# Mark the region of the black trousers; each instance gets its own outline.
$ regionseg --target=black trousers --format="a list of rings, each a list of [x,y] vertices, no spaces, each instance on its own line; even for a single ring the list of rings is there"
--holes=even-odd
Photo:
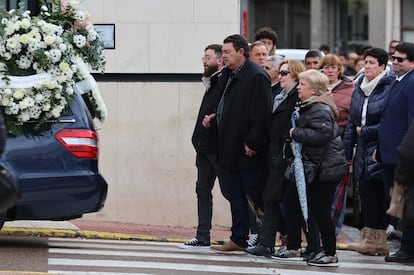
[[[317,226],[319,229],[322,242],[322,247],[326,254],[332,256],[336,254],[336,241],[335,226],[333,222],[330,209],[331,209],[331,206],[338,181],[328,182],[322,183],[316,182],[311,184],[307,189],[309,210],[311,216],[311,220],[316,222]],[[306,237],[312,238],[316,236],[312,234]],[[310,241],[313,243],[313,240]]]
[[[290,181],[286,190],[283,202],[284,202],[285,214],[286,230],[288,238],[288,250],[297,250],[301,248],[302,238],[302,229],[305,234],[307,243],[308,244],[306,250],[309,252],[319,252],[321,248],[318,224],[312,214],[312,210],[310,206],[309,195],[308,196],[308,216],[307,227],[304,221],[297,190],[296,183]],[[326,209],[330,212],[330,206]],[[331,217],[328,218],[332,221]]]
[[[213,206],[212,190],[216,179],[218,177],[221,190],[224,196],[222,182],[220,179],[220,175],[217,160],[216,154],[209,154],[197,153],[196,160],[197,173],[196,189],[198,208],[198,217],[197,238],[202,241],[210,241],[210,235]]]
[[[383,181],[379,179],[377,180],[373,179],[368,181],[363,175],[358,182],[359,186],[359,191],[361,200],[361,204],[364,221],[364,225],[371,228],[378,229],[386,229],[388,222],[386,211],[387,209],[387,205]]]

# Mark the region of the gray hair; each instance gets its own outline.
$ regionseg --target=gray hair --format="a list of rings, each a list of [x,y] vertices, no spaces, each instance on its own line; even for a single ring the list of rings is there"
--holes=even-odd
[[[266,59],[266,61],[272,61],[272,65],[275,70],[278,70],[280,63],[285,60],[284,56],[276,54],[274,55],[268,56]]]

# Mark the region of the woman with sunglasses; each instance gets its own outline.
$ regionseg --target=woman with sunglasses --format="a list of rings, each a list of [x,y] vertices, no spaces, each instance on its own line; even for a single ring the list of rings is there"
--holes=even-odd
[[[259,235],[259,244],[255,247],[250,247],[246,249],[248,253],[261,256],[270,257],[274,254],[274,247],[277,230],[282,231],[279,227],[281,226],[283,217],[280,208],[280,204],[284,197],[284,193],[288,182],[284,179],[283,175],[287,165],[287,160],[283,158],[283,150],[290,126],[290,118],[298,99],[297,90],[298,74],[306,69],[300,60],[283,60],[279,66],[279,80],[282,91],[275,96],[273,103],[270,132],[270,140],[268,152],[267,167],[267,175],[263,198],[265,211],[262,220],[262,226]],[[296,239],[299,239],[299,247],[294,246],[296,250],[300,248],[300,232],[297,237],[292,236],[292,245]]]
[[[387,225],[386,210],[386,197],[382,177],[382,168],[381,164],[374,162],[372,156],[378,141],[378,131],[381,117],[381,113],[389,86],[396,77],[387,73],[386,68],[388,60],[388,56],[385,50],[378,48],[372,48],[364,54],[365,66],[364,76],[359,79],[357,86],[352,96],[347,127],[345,132],[344,141],[346,155],[349,165],[353,157],[354,147],[355,149],[355,154],[353,162],[353,168],[354,182],[358,184],[362,210],[364,227],[361,231],[361,239],[359,243],[351,243],[348,249],[357,251],[361,253],[372,255],[381,255],[385,256],[389,253],[387,245],[386,230]]]

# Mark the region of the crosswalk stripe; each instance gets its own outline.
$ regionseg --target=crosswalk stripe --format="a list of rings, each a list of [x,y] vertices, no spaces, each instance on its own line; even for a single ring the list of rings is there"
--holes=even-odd
[[[49,261],[49,272],[60,274],[93,275],[98,274],[107,275],[120,274],[112,273],[110,268],[120,268],[123,274],[147,275],[148,269],[178,271],[196,273],[209,272],[213,273],[256,274],[308,275],[327,274],[364,274],[364,271],[394,274],[398,272],[409,272],[414,270],[413,265],[405,265],[393,263],[386,263],[382,257],[365,256],[352,251],[338,251],[339,263],[339,268],[316,269],[308,266],[305,261],[286,262],[268,258],[249,255],[238,255],[220,254],[212,252],[207,248],[179,249],[176,243],[114,240],[64,239],[54,238],[49,240]],[[129,273],[132,269],[136,269],[134,273]],[[136,273],[141,271],[145,273]]]
[[[107,260],[94,260],[72,259],[64,259],[49,258],[49,265],[57,266],[61,265],[74,266],[83,266],[106,267],[131,268],[165,269],[170,270],[175,270],[199,272],[235,273],[238,274],[273,274],[271,275],[280,274],[277,270],[282,270],[277,268],[255,267],[244,267],[234,266],[212,265],[186,264],[153,262],[133,261]],[[333,274],[330,272],[313,271],[301,270],[289,270],[283,269],[283,274],[284,275],[297,275],[299,274],[310,275]],[[334,273],[340,275],[345,275],[345,273],[338,273]],[[60,272],[58,269],[54,272]]]

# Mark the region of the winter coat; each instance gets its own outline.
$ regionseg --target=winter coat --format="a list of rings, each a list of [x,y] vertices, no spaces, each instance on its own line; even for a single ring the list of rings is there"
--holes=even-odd
[[[288,183],[283,176],[288,164],[288,158],[286,158],[284,148],[290,144],[285,143],[289,136],[289,131],[291,127],[291,116],[298,99],[298,95],[296,87],[289,92],[288,96],[277,108],[271,115],[270,140],[268,152],[267,169],[267,175],[264,193],[264,200],[279,201],[283,199],[285,189]]]
[[[410,127],[407,132],[403,140],[398,148],[398,153],[400,161],[396,169],[395,175],[395,179],[398,183],[406,185],[414,185],[414,171],[413,167],[414,159],[414,120],[413,120]]]
[[[292,138],[297,142],[302,144],[302,158],[316,163],[321,162],[316,182],[334,182],[338,183],[340,179],[346,175],[348,171],[345,158],[342,139],[339,133],[339,129],[336,122],[332,105],[328,105],[324,102],[319,102],[315,100],[301,107],[300,112],[300,117],[292,134]]]
[[[222,73],[218,71],[210,77],[210,88],[206,90],[201,103],[198,115],[192,137],[192,143],[197,153],[217,154],[218,133],[217,126],[215,118],[211,120],[210,124],[210,128],[205,128],[202,124],[204,117],[213,113],[216,113],[218,104],[222,95],[222,91],[218,84],[218,79]]]
[[[344,138],[344,144],[346,159],[348,160],[352,160],[354,147],[356,146],[356,151],[353,164],[353,171],[356,179],[360,179],[363,173],[366,180],[374,179],[382,179],[382,164],[373,161],[372,156],[378,140],[378,131],[380,123],[381,113],[389,85],[391,84],[395,76],[387,75],[381,78],[369,97],[366,114],[366,121],[364,126],[362,126],[360,135],[357,134],[356,127],[361,127],[361,119],[363,106],[366,96],[359,86],[362,82],[363,78],[360,79],[356,88],[352,96],[351,104],[348,118],[348,122]]]
[[[271,83],[268,74],[258,65],[248,60],[246,61],[239,71],[235,74],[224,95],[224,104],[218,130],[219,137],[218,150],[218,159],[220,167],[227,170],[235,170],[255,168],[264,168],[265,164],[268,141],[269,141],[268,130],[271,112]],[[224,88],[232,72],[228,68],[224,68],[222,72],[223,76],[220,81],[220,85]],[[246,156],[244,146],[246,145],[258,153],[252,157]]]
[[[344,76],[340,83],[332,89],[332,94],[337,108],[339,113],[339,117],[337,119],[337,123],[340,128],[340,132],[341,136],[343,136],[347,122],[351,99],[353,91],[354,91],[355,85],[354,81]]]
[[[387,94],[382,111],[381,122],[378,135],[378,141],[377,158],[381,160],[383,163],[390,164],[397,164],[399,160],[397,152],[397,149],[404,137],[414,118],[414,69],[404,76],[401,81],[395,80],[389,87],[390,90]]]

